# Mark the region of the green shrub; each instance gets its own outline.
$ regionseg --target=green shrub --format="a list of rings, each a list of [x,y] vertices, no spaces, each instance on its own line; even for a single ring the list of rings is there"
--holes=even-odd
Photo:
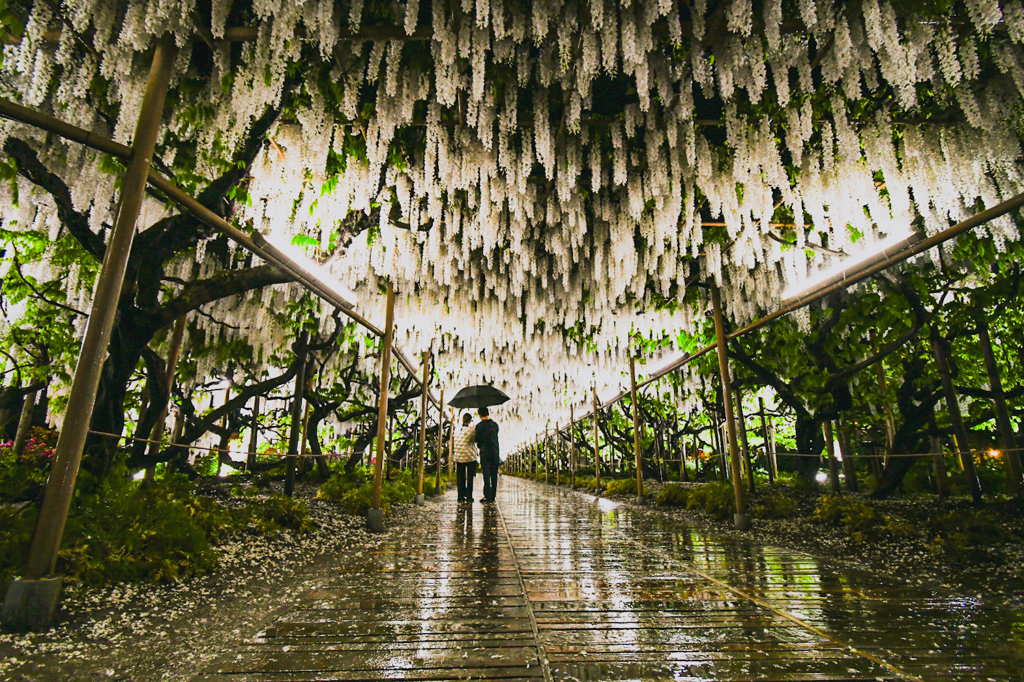
[[[846,528],[850,533],[851,538],[861,543],[869,541],[890,538],[907,538],[914,534],[911,525],[904,520],[881,513],[868,503],[856,497],[831,494],[820,497],[818,506],[812,514],[812,520],[822,524]]]
[[[777,473],[775,480],[775,485],[790,487],[803,492],[812,491],[813,485],[799,474],[794,472],[781,471]]]
[[[759,499],[751,508],[751,514],[753,518],[762,519],[777,519],[790,518],[796,516],[799,511],[796,502],[790,498],[782,495],[770,494]]]
[[[286,529],[304,533],[315,528],[304,503],[278,495],[259,500],[238,509],[230,510],[211,498],[197,495],[195,485],[183,476],[168,476],[146,486],[130,478],[123,467],[116,467],[109,475],[98,481],[83,469],[67,523],[57,569],[73,582],[88,585],[122,582],[175,582],[210,570],[217,565],[217,556],[211,546],[224,542],[233,534],[249,528],[261,533],[276,534]],[[26,555],[37,513],[34,505],[0,507],[0,585],[17,573]]]
[[[812,513],[812,520],[823,525],[834,526],[839,526],[848,508],[847,501],[844,497],[837,495],[825,495],[820,498],[818,505]]]
[[[212,569],[218,560],[210,547],[210,537],[222,538],[234,527],[233,516],[214,502],[195,498],[192,486],[178,478],[167,479],[145,488],[127,477],[123,470],[114,472],[90,491],[88,483],[79,491],[78,508],[68,519],[63,547],[59,555],[58,571],[85,584],[99,584],[113,582],[173,582]]]
[[[1014,540],[1012,536],[993,514],[984,510],[963,510],[940,515],[928,521],[928,532],[931,537],[928,543],[928,549],[934,555],[952,563],[961,564],[973,564],[989,557],[992,553],[978,550],[985,549],[994,549],[1000,544]]]
[[[27,554],[34,529],[38,511],[34,505],[26,504],[18,507],[10,506],[0,506],[0,590],[6,591],[6,587],[10,579],[17,575]]]
[[[670,484],[663,487],[656,498],[656,505],[661,506],[683,507],[686,506],[689,498],[689,489],[680,485],[674,484]]]
[[[338,503],[345,513],[357,516],[365,516],[372,507],[373,479],[363,480],[363,475],[355,473],[336,475],[320,486],[317,494],[318,498]],[[414,479],[410,471],[391,471],[391,481],[383,480],[381,491],[381,507],[386,515],[390,514],[391,505],[407,503],[415,497]],[[424,479],[424,495],[428,494],[427,490],[433,490],[434,478]],[[442,481],[442,494],[445,485]]]
[[[611,496],[618,495],[622,496],[637,495],[637,482],[635,478],[627,479],[616,479],[608,480],[605,484],[606,493]]]
[[[444,480],[443,476],[439,487],[435,485],[435,477],[429,476],[424,478],[423,491],[425,497],[433,497],[445,494],[447,488],[445,478]]]
[[[372,508],[372,500],[373,482],[369,481],[358,487],[351,488],[345,492],[338,498],[334,500],[339,503],[345,513],[357,516],[365,516],[370,508]],[[387,515],[389,511],[389,505],[382,502],[382,507]],[[382,501],[384,488],[382,486]]]
[[[351,473],[339,473],[331,477],[319,486],[316,497],[322,499],[329,501],[338,502],[349,492],[360,487],[365,483],[365,478],[359,473],[353,472]]]
[[[301,534],[314,530],[317,526],[309,517],[308,509],[304,503],[283,495],[273,495],[245,508],[242,513],[262,532],[269,534],[276,534],[285,529],[296,531]]]
[[[687,502],[687,509],[704,511],[719,520],[728,520],[736,513],[735,498],[732,485],[728,483],[709,483],[693,487],[690,491]]]

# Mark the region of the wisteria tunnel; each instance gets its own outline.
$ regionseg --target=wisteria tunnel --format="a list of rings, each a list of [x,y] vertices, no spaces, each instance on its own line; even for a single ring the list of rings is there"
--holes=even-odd
[[[1024,680],[1024,239],[1024,1],[995,0],[0,0],[0,678],[14,680]]]

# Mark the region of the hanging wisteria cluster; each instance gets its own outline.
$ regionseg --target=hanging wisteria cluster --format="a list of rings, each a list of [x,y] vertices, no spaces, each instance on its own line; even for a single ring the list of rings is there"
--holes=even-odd
[[[584,396],[593,383],[612,393],[620,387],[631,333],[658,339],[689,328],[702,309],[662,312],[695,281],[718,283],[730,316],[744,320],[777,306],[781,291],[829,264],[826,254],[856,251],[881,238],[915,229],[930,233],[1021,191],[1019,123],[1024,92],[1024,9],[1017,1],[965,0],[952,15],[908,14],[887,0],[854,3],[802,0],[789,12],[781,0],[516,2],[505,0],[417,0],[371,8],[362,3],[215,0],[207,17],[192,2],[65,0],[57,17],[48,3],[36,3],[20,44],[5,47],[5,65],[18,100],[129,142],[145,81],[146,51],[159,33],[172,32],[181,48],[172,86],[178,89],[161,160],[172,168],[181,149],[194,144],[195,173],[210,177],[266,109],[294,96],[252,171],[247,201],[236,206],[239,225],[268,234],[312,237],[335,276],[360,294],[359,310],[377,324],[383,323],[382,281],[390,277],[400,294],[397,342],[411,355],[427,348],[437,354],[446,385],[491,380],[517,396],[505,415],[529,429],[565,418],[565,396]],[[40,151],[47,164],[77,178],[73,198],[98,231],[115,209],[114,177],[100,168],[95,155],[72,146],[49,145]],[[280,343],[282,331],[261,322],[259,310],[299,293],[296,286],[246,296],[249,307],[231,305],[260,354]],[[5,223],[53,224],[53,205],[26,186],[17,210],[2,201]],[[379,211],[379,229],[338,238],[347,215]],[[92,98],[97,78],[120,109],[113,122],[99,113]],[[999,245],[1016,232],[1007,219],[984,227]],[[232,20],[246,23],[243,42],[232,42]]]

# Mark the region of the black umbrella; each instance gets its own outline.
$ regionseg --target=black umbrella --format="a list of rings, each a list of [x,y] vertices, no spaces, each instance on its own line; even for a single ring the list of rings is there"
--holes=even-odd
[[[453,407],[463,409],[485,407],[503,404],[511,399],[506,394],[490,385],[476,385],[461,389],[448,404]]]

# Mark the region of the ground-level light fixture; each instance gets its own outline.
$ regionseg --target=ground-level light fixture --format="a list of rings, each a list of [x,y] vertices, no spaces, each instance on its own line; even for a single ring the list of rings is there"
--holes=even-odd
[[[809,298],[822,289],[847,279],[865,269],[883,261],[890,261],[896,255],[921,240],[922,236],[918,233],[910,230],[901,230],[883,239],[873,243],[863,250],[846,258],[832,266],[821,271],[808,279],[791,286],[782,292],[783,307],[801,303],[802,299]]]

